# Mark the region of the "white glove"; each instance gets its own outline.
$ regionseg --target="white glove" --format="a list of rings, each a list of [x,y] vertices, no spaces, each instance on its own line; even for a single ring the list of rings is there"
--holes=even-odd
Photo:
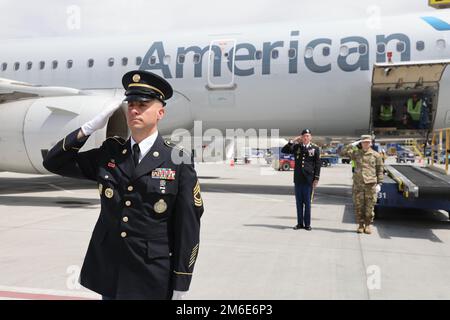
[[[379,184],[377,184],[376,189],[376,193],[377,193],[381,192],[381,185]]]
[[[89,136],[106,125],[109,119],[115,111],[121,107],[122,103],[116,100],[105,108],[103,111],[91,120],[84,124],[81,128],[82,131],[85,136]]]
[[[355,147],[362,142],[360,141],[362,140],[360,140],[353,142],[351,145],[354,147]]]
[[[171,300],[183,300],[184,296],[185,295],[186,295],[188,291],[173,291],[173,295]]]

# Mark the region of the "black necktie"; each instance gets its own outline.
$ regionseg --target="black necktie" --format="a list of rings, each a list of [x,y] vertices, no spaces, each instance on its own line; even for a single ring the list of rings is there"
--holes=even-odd
[[[139,163],[140,149],[138,144],[136,142],[133,146],[133,158],[135,166],[136,168]]]

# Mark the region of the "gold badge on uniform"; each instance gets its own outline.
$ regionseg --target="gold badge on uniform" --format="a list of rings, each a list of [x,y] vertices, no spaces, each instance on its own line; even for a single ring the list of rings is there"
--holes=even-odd
[[[132,78],[132,80],[136,83],[140,81],[141,79],[140,75],[139,74],[135,74]]]
[[[114,193],[113,189],[109,188],[108,187],[105,191],[105,196],[110,199],[113,198]]]
[[[162,199],[155,203],[154,207],[154,211],[159,214],[160,214],[164,213],[167,209],[167,203]]]
[[[102,195],[103,187],[103,185],[101,184],[99,184],[99,188],[98,186],[100,197]]]
[[[197,181],[196,185],[193,190],[194,204],[197,207],[202,207],[203,205],[202,196],[201,198],[200,189],[200,185],[198,181]]]

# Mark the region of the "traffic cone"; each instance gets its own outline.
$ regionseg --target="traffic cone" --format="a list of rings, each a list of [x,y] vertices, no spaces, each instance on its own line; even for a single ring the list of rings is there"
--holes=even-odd
[[[230,163],[230,167],[235,167],[235,163],[234,159],[231,159]]]

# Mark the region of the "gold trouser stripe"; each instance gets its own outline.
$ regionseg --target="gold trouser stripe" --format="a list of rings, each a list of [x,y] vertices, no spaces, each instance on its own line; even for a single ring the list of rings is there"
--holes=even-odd
[[[135,84],[131,84],[127,87],[143,87],[151,89],[161,94],[164,99],[165,99],[165,95],[158,89],[152,86],[146,84],[134,83]]]
[[[192,273],[186,273],[174,271],[175,274],[180,275],[192,275]]]

